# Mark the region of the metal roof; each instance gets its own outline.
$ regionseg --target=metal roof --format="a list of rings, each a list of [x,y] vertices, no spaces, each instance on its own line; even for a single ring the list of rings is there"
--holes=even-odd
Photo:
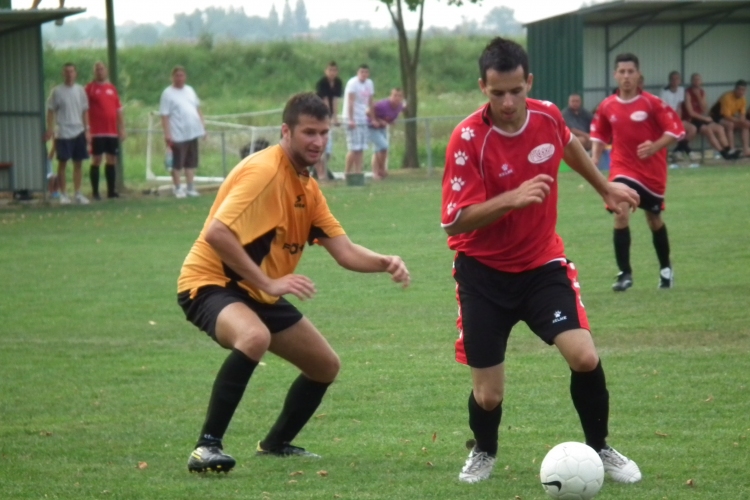
[[[668,24],[709,24],[746,23],[750,22],[750,1],[712,0],[693,1],[689,0],[644,1],[630,0],[616,0],[609,2],[597,4],[554,17],[555,18],[572,15],[581,16],[584,26]],[[553,17],[526,24],[527,26],[547,21]]]
[[[24,10],[0,9],[0,36],[8,32],[35,26],[85,12],[86,9],[80,8],[65,8],[61,9],[44,9]]]

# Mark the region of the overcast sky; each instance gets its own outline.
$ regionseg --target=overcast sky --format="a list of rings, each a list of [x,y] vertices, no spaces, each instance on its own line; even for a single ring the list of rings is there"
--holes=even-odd
[[[246,14],[266,17],[274,4],[280,16],[283,12],[284,0],[114,0],[115,20],[118,25],[132,20],[139,23],[160,22],[168,25],[172,23],[174,14],[192,12],[197,9],[204,9],[210,6],[244,8]],[[445,0],[428,0],[425,9],[425,26],[453,27],[461,22],[462,17],[474,20],[481,21],[486,13],[494,7],[506,6],[513,9],[518,20],[524,23],[569,11],[575,10],[581,6],[583,0],[557,0],[544,2],[528,0],[483,0],[481,6],[467,5],[460,7],[448,7]],[[312,27],[319,27],[338,19],[358,19],[370,21],[374,26],[383,27],[390,25],[390,19],[384,5],[378,0],[304,0]],[[88,9],[86,14],[105,18],[105,0],[66,0],[66,7],[80,7]],[[33,0],[12,0],[13,8],[27,8]],[[40,8],[55,8],[58,4],[58,0],[43,0]],[[294,10],[297,0],[289,0],[290,5]],[[416,28],[416,21],[411,24]]]

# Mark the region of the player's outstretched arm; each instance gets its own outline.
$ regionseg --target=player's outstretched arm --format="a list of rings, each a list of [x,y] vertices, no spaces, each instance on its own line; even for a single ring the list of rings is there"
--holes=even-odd
[[[512,210],[522,209],[528,205],[542,203],[550,192],[550,184],[555,180],[546,174],[540,174],[526,181],[514,190],[503,193],[483,202],[462,208],[460,213],[454,222],[443,227],[447,234],[451,236],[476,230],[491,224],[504,216]]]
[[[313,282],[306,276],[294,274],[290,274],[277,279],[270,278],[250,258],[242,247],[236,235],[223,223],[214,218],[207,230],[205,236],[205,240],[214,250],[223,262],[242,277],[243,281],[273,296],[281,296],[287,294],[291,294],[302,300],[312,298],[316,292]]]
[[[677,141],[677,137],[668,133],[664,133],[657,141],[646,141],[638,145],[637,150],[637,154],[640,159],[646,159],[660,151],[662,149],[669,146]]]
[[[639,198],[637,193],[627,186],[621,183],[612,183],[607,181],[599,171],[578,140],[574,136],[564,150],[564,159],[567,164],[587,181],[600,195],[610,209],[619,214],[625,203],[631,211],[636,210],[639,204]],[[597,144],[602,148],[603,144],[599,142],[594,142],[594,148]]]
[[[393,281],[401,284],[405,289],[410,283],[410,275],[402,259],[397,256],[382,255],[360,245],[354,243],[345,235],[329,238],[319,238],[319,244],[323,246],[340,266],[348,270],[365,273],[384,272],[391,274]]]

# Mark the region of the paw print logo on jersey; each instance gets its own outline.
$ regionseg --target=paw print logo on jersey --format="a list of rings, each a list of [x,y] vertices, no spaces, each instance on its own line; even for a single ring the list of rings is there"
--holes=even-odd
[[[451,179],[451,181],[452,189],[457,192],[461,191],[465,184],[464,180],[458,177],[455,177]]]
[[[447,206],[447,210],[446,208],[447,215],[451,215],[455,210],[457,206],[456,203],[451,203]]]
[[[472,128],[468,127],[463,127],[461,131],[461,136],[463,140],[469,141],[476,136]]]
[[[461,151],[459,151],[454,154],[455,163],[459,166],[465,166],[468,160],[468,156],[465,152]]]

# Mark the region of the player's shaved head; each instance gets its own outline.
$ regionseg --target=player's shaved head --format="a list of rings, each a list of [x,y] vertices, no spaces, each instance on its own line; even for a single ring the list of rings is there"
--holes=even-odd
[[[329,118],[329,111],[324,101],[314,93],[310,92],[296,94],[290,98],[285,107],[283,113],[283,121],[291,130],[299,123],[301,115],[307,115],[321,121]]]
[[[511,40],[505,39],[500,37],[496,37],[486,46],[479,59],[479,66],[481,79],[486,82],[487,76],[487,71],[491,69],[503,73],[511,72],[515,70],[520,66],[523,68],[524,78],[528,78],[529,70],[528,55],[521,45]]]

